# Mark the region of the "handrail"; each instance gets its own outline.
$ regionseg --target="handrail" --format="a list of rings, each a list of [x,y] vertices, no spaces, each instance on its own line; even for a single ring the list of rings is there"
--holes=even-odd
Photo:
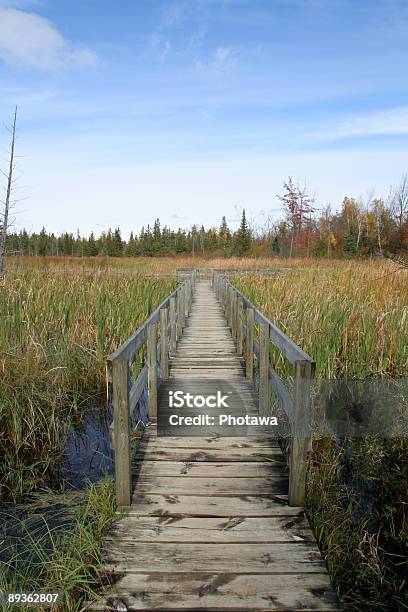
[[[112,396],[114,409],[113,431],[114,435],[116,499],[118,507],[131,505],[131,414],[136,411],[144,391],[148,387],[149,418],[157,417],[157,403],[158,371],[160,369],[163,381],[168,379],[168,357],[175,352],[178,339],[182,334],[191,305],[196,278],[196,271],[192,270],[187,279],[174,290],[154,311],[130,338],[125,341],[118,349],[107,357],[106,366],[107,388],[108,399]],[[147,344],[146,361],[134,382],[132,380],[132,361],[145,343]]]
[[[289,338],[252,304],[239,290],[234,287],[222,272],[213,269],[212,278],[212,286],[223,309],[232,334],[236,341],[238,354],[245,356],[247,378],[252,381],[255,360],[259,370],[259,410],[261,414],[267,414],[270,407],[270,394],[271,388],[279,399],[291,425],[291,440],[289,456],[289,506],[303,506],[305,497],[307,458],[312,444],[311,423],[311,393],[315,372],[315,361]],[[291,393],[270,362],[270,342],[274,345],[294,367],[293,393]],[[259,344],[254,338],[254,325],[258,324],[259,334]]]

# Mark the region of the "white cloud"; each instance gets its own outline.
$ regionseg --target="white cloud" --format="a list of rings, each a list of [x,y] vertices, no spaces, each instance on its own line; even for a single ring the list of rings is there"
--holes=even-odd
[[[164,63],[164,62],[172,47],[170,41],[163,38],[161,34],[157,32],[155,32],[150,35],[149,40],[149,45],[153,51],[157,59],[160,63]]]
[[[231,48],[229,47],[220,47],[216,49],[215,58],[215,63],[220,66],[222,66],[227,60],[231,55]]]
[[[76,65],[88,65],[95,64],[97,60],[97,54],[89,49],[71,47],[50,21],[41,16],[12,8],[0,8],[0,58],[8,64],[26,66],[38,69],[49,70]]]
[[[389,109],[389,110],[351,117],[339,123],[333,128],[314,133],[313,136],[319,140],[338,140],[358,137],[381,136],[389,136],[408,135],[408,106]]]
[[[0,0],[0,8],[21,8],[25,7],[29,5],[39,5],[42,3],[41,0]]]
[[[198,72],[209,74],[220,74],[225,72],[231,67],[234,62],[234,55],[232,47],[218,47],[215,52],[213,60],[208,63],[204,63],[199,60],[197,60],[195,64]]]
[[[188,37],[186,41],[187,43],[187,48],[188,50],[192,50],[199,49],[202,45],[207,32],[206,28],[205,27],[201,27],[200,29],[192,33],[192,35]]]
[[[160,62],[163,63],[171,49],[171,43],[168,41],[166,41],[159,55]]]
[[[163,12],[161,24],[163,28],[170,28],[178,24],[182,20],[183,14],[183,8],[179,5],[173,5]]]

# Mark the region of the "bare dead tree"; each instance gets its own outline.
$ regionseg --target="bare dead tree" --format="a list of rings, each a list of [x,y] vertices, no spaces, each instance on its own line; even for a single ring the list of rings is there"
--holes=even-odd
[[[281,195],[277,194],[277,197],[282,203],[286,219],[291,231],[291,239],[289,257],[290,259],[292,256],[295,240],[295,236],[299,225],[300,218],[299,205],[299,195],[297,187],[294,185],[292,177],[289,176],[287,181],[283,185],[284,193]]]
[[[394,215],[396,219],[400,233],[408,215],[408,174],[405,174],[402,178],[399,186],[395,190],[393,196],[393,209]]]
[[[1,212],[1,223],[0,246],[0,278],[4,273],[4,265],[6,244],[7,232],[11,224],[10,221],[11,197],[13,184],[13,175],[15,167],[15,144],[16,134],[17,112],[17,107],[16,105],[11,132],[11,144],[8,175],[7,173],[6,176],[7,182],[4,202],[2,200],[3,209]]]

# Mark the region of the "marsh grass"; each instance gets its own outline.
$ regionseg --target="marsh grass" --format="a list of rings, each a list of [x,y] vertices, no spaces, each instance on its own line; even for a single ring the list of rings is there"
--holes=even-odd
[[[84,274],[72,268],[67,274],[52,273],[33,265],[33,268],[8,273],[0,288],[0,496],[25,494],[42,482],[59,457],[70,425],[80,418],[89,403],[104,405],[105,357],[132,333],[175,286],[175,279],[159,279],[138,273],[118,276],[107,273],[101,276]]]
[[[29,518],[14,519],[15,527],[21,534],[21,539],[16,543],[10,544],[8,549],[2,552],[8,556],[6,562],[0,563],[0,590],[12,592],[59,592],[61,596],[58,609],[73,611],[81,610],[84,601],[95,598],[99,590],[109,581],[100,568],[103,540],[115,515],[114,484],[112,480],[106,479],[96,484],[89,483],[84,493],[73,498],[64,499],[52,493],[43,494],[38,498],[39,508],[32,501],[30,508]],[[58,526],[48,511],[53,508],[60,515]],[[5,512],[1,515],[4,522],[8,518]],[[33,514],[38,527],[33,528]],[[4,605],[4,610],[15,609]]]
[[[15,260],[0,288],[0,463],[1,493],[17,496],[35,489],[58,459],[69,425],[82,415],[90,399],[103,401],[104,357],[121,343],[174,287],[174,270],[178,267],[250,268],[259,267],[291,267],[284,275],[268,278],[252,275],[235,278],[235,283],[267,316],[316,359],[319,378],[406,377],[408,353],[408,273],[389,262],[345,262],[314,260],[165,258],[161,259],[40,258]],[[408,610],[407,591],[408,521],[407,516],[408,440],[344,440],[340,445],[330,439],[315,440],[309,471],[307,512],[344,606],[354,610]],[[16,548],[11,556],[13,561],[0,573],[0,587],[36,588],[57,587],[64,593],[65,610],[80,610],[84,599],[91,599],[105,580],[99,569],[100,543],[113,517],[113,490],[111,480],[90,486],[83,503],[70,505],[76,508],[61,531],[49,525],[49,536],[37,537],[27,524],[27,543],[33,537],[32,555],[28,560]],[[278,371],[283,376],[291,374],[287,363],[274,354]]]
[[[328,438],[314,439],[307,484],[307,513],[327,563],[330,574],[346,609],[357,610],[408,610],[408,496],[407,491],[408,471],[408,440],[404,438],[367,438],[335,440]],[[313,265],[308,269],[295,269],[279,277],[265,278],[255,276],[235,278],[236,285],[254,304],[316,360],[318,377],[359,379],[374,378],[406,378],[408,361],[408,273],[387,262],[335,262],[320,269]],[[274,353],[276,367],[282,377],[290,375],[288,364]]]

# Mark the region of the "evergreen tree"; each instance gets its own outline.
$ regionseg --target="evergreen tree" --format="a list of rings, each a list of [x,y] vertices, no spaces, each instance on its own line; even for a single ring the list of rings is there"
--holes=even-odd
[[[251,251],[252,242],[251,235],[246,218],[245,209],[243,209],[240,226],[235,236],[234,254],[241,257],[249,255]]]
[[[39,235],[38,241],[37,252],[39,256],[43,256],[47,255],[48,236],[47,235],[44,227],[43,227]]]
[[[160,254],[161,250],[161,233],[160,222],[158,218],[157,218],[154,223],[153,229],[152,240],[152,253],[153,255]]]
[[[123,244],[121,236],[120,228],[116,228],[113,235],[112,240],[112,245],[111,254],[116,257],[122,256],[123,254]]]
[[[224,217],[223,215],[221,225],[219,231],[219,237],[220,245],[223,251],[224,256],[228,255],[231,245],[231,233],[227,224],[225,215]]]
[[[137,255],[137,241],[135,240],[133,232],[131,232],[130,235],[125,251],[126,256],[131,257],[133,257]]]
[[[90,256],[95,256],[98,254],[98,250],[94,235],[92,231],[87,242],[87,254]]]

